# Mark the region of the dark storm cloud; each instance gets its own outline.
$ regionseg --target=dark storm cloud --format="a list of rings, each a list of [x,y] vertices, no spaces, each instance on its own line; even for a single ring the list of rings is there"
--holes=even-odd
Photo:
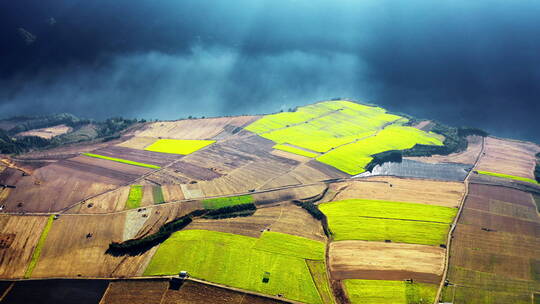
[[[194,115],[226,115],[269,112],[332,97],[349,97],[380,104],[393,110],[436,119],[455,125],[471,125],[484,128],[499,135],[540,141],[539,129],[540,69],[540,5],[533,1],[434,1],[420,0],[398,1],[259,1],[255,0],[175,1],[156,0],[126,1],[55,1],[51,3],[23,0],[1,5],[2,41],[9,41],[10,48],[0,48],[0,115],[69,111],[79,115],[101,118],[114,115],[169,119]],[[29,47],[16,34],[21,26],[38,37]],[[58,23],[51,25],[46,20],[53,16]]]

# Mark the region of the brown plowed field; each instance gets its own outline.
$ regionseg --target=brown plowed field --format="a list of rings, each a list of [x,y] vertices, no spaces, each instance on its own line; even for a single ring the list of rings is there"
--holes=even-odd
[[[3,235],[10,235],[10,242],[9,247],[3,246],[0,250],[0,278],[22,278],[31,259],[33,252],[48,219],[48,216],[16,216],[0,215],[0,238]]]
[[[190,183],[199,180],[196,185],[186,185],[190,193],[184,193],[185,197],[215,196],[236,193],[241,193],[255,189],[268,188],[268,183],[273,186],[283,186],[278,183],[282,177],[299,165],[298,161],[271,154],[273,142],[254,135],[245,137],[235,136],[218,143],[196,153],[185,156],[178,164],[179,168],[172,168],[158,172],[148,177],[148,179],[162,184],[167,183],[164,175],[180,178],[188,178]],[[323,179],[328,177],[323,175]],[[170,172],[173,170],[178,172]]]
[[[334,279],[370,279],[401,280],[411,278],[428,283],[439,283],[443,271],[445,250],[439,247],[411,244],[399,244],[378,242],[358,241],[340,241],[331,243],[329,249],[329,265]]]
[[[530,193],[525,192],[510,188],[478,184],[471,184],[469,190],[469,194],[473,196],[483,197],[500,201],[508,202],[514,204],[518,204],[527,207],[535,206],[534,205],[533,199]]]
[[[333,200],[358,199],[362,199],[383,200],[405,202],[418,203],[451,207],[457,207],[459,204],[465,189],[463,183],[457,182],[446,182],[422,180],[385,177],[375,177],[373,178],[356,180],[349,182],[335,183],[330,185],[330,189],[338,193]]]
[[[167,202],[186,199],[185,198],[181,188],[179,185],[163,185],[162,188],[164,199]]]
[[[474,164],[477,158],[481,151],[482,147],[482,137],[478,136],[467,136],[468,146],[466,150],[458,153],[454,153],[447,155],[435,155],[428,157],[405,157],[405,159],[413,160],[430,163],[453,163]]]
[[[320,222],[316,220],[303,209],[291,203],[283,203],[278,206],[259,208],[254,215],[247,217],[239,217],[235,218],[214,220],[197,219],[185,229],[201,229],[232,233],[254,237],[259,237],[263,230],[268,228],[272,231],[290,234],[325,242],[325,236]]]
[[[218,287],[204,284],[192,281],[186,281],[178,290],[172,289],[167,290],[163,298],[162,304],[207,304],[212,303],[235,304],[267,304],[286,303],[280,301],[246,294],[239,292]]]
[[[333,279],[339,280],[350,279],[358,279],[379,280],[402,281],[412,279],[416,282],[436,284],[440,283],[442,276],[431,273],[424,273],[408,271],[392,270],[346,270],[333,273],[332,274]]]
[[[153,192],[153,186],[149,185],[144,185],[143,188],[143,196],[141,200],[140,206],[143,207],[150,206],[154,205]]]
[[[275,150],[271,151],[271,154],[281,157],[288,158],[297,161],[301,163],[305,163],[311,160],[311,158],[288,152],[280,150]]]
[[[236,117],[209,118],[205,119],[189,119],[167,122],[158,122],[150,124],[143,130],[135,133],[136,136],[141,137],[146,137],[178,139],[210,139],[222,132],[226,126],[230,126],[241,127],[259,118],[258,116],[240,116]]]
[[[145,177],[145,180],[149,181],[156,184],[163,185],[171,184],[175,185],[182,184],[186,184],[193,180],[185,176],[180,172],[175,172],[174,170],[167,168],[162,168],[162,169],[149,175]]]
[[[123,142],[119,144],[116,145],[120,147],[125,147],[127,148],[143,150],[148,146],[155,142],[158,138],[148,137],[140,137],[134,136]]]
[[[263,190],[266,189],[271,189],[285,186],[294,185],[300,185],[301,183],[300,181],[290,174],[283,174],[285,175],[278,176],[268,181],[263,185],[259,188]]]
[[[447,288],[443,294],[445,302],[464,303],[530,303],[532,292],[540,289],[538,262],[540,254],[540,222],[536,211],[533,207],[530,194],[510,188],[470,184],[470,195],[466,199],[463,211],[453,235],[448,276],[448,280],[455,285]],[[483,231],[481,227],[493,229],[495,231]]]
[[[13,168],[6,168],[1,172],[0,173],[0,184],[10,185],[14,185],[23,177],[21,171]]]
[[[473,209],[464,208],[461,215],[460,222],[464,224],[474,225],[480,228],[487,228],[495,230],[497,232],[504,232],[516,234],[524,234],[540,238],[540,223],[526,220],[522,220],[508,216],[502,216]]]
[[[491,252],[503,255],[515,255],[523,257],[534,258],[540,256],[540,244],[536,238],[531,236],[516,234],[496,232],[487,232],[482,230],[477,226],[463,224],[459,223],[455,231],[452,248],[456,250],[461,250],[464,248],[471,248],[483,252]]]
[[[115,281],[110,283],[103,297],[100,302],[100,304],[160,304],[164,293],[166,292],[169,286],[169,281],[166,279],[162,280],[137,280]]]
[[[208,168],[199,166],[194,164],[182,161],[178,161],[169,167],[176,172],[180,173],[185,176],[191,179],[198,180],[204,180],[208,181],[222,176],[222,174]]]
[[[147,173],[152,171],[152,169],[133,165],[126,164],[118,162],[81,155],[81,156],[76,157],[69,160],[70,161],[91,166],[92,167],[96,167],[94,170],[99,173],[100,168],[111,170],[129,176],[128,178],[131,178],[131,176],[139,176]],[[130,181],[130,179],[127,180]]]
[[[105,213],[119,211],[123,210],[129,194],[130,188],[129,186],[124,186],[87,200],[83,203],[77,205],[67,211],[67,213],[88,213],[92,214],[101,213]]]
[[[125,214],[117,214],[115,215],[61,215],[59,219],[54,221],[44,245],[37,265],[33,272],[32,277],[40,278],[47,277],[73,277],[77,276],[88,277],[133,276],[139,275],[144,269],[145,263],[154,251],[149,251],[139,256],[131,257],[114,257],[105,253],[111,241],[122,241],[125,218]],[[87,237],[87,233],[91,233],[92,237]]]
[[[474,269],[477,271],[495,274],[518,280],[535,280],[531,276],[532,271],[531,266],[531,259],[525,256],[525,257],[513,255],[504,255],[494,252],[489,254],[475,249],[476,248],[463,248],[460,250],[454,252],[453,257],[454,266],[456,266],[468,269]]]
[[[105,156],[129,160],[142,163],[150,164],[158,166],[163,166],[169,163],[179,159],[183,156],[181,155],[166,153],[162,153],[117,146],[110,146],[105,148],[104,148],[93,151],[92,153]]]
[[[102,178],[93,173],[77,170],[54,164],[39,169],[31,176],[26,176],[17,182],[17,189],[12,189],[11,193],[6,202],[6,210],[12,212],[52,212],[57,211],[72,205],[81,200],[117,187],[116,185],[111,183],[112,179]],[[18,207],[19,202],[23,204],[22,207]]]
[[[466,208],[474,209],[485,212],[493,213],[498,215],[514,217],[523,220],[538,221],[539,219],[536,213],[534,206],[525,206],[518,204],[514,204],[496,200],[483,197],[469,195],[467,198]]]
[[[534,179],[534,169],[536,162],[535,154],[540,152],[540,147],[532,143],[525,143],[499,139],[489,137],[485,139],[485,147],[484,152],[476,168],[478,170],[489,171]]]

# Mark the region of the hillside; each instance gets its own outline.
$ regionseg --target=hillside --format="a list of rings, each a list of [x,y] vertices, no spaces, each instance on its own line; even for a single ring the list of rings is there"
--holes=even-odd
[[[45,300],[57,303],[304,303],[317,304],[350,303],[528,303],[540,300],[540,167],[540,145],[491,136],[478,129],[451,126],[390,112],[380,107],[343,100],[327,100],[276,114],[149,122],[116,118],[104,122],[86,121],[66,114],[48,118],[22,118],[1,120],[0,215],[0,303],[38,303]],[[184,281],[174,279],[180,271],[187,271],[190,277]],[[61,298],[57,290],[66,290]]]

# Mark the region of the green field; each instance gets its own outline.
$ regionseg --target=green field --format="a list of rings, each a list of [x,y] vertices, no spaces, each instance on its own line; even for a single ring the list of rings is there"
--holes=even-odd
[[[52,226],[54,219],[54,215],[50,215],[46,224],[43,231],[42,232],[35,249],[34,250],[29,264],[25,272],[24,277],[25,278],[30,278],[34,269],[36,267],[41,254],[42,249],[44,245],[48,234]]]
[[[82,153],[82,155],[97,158],[113,161],[132,165],[149,168],[154,169],[160,169],[160,167],[158,166],[143,163],[122,159],[110,157],[105,156],[96,154],[88,153]]]
[[[211,144],[216,142],[213,140],[188,140],[166,139],[159,139],[149,146],[144,149],[149,151],[165,153],[174,154],[186,155],[190,154]]]
[[[142,201],[143,191],[143,186],[139,185],[131,185],[129,195],[125,205],[125,209],[132,209],[140,207],[141,199]]]
[[[420,283],[409,283],[401,281],[367,280],[345,280],[345,287],[350,300],[352,304],[387,304],[429,304],[433,303],[436,295],[437,285]]]
[[[152,193],[154,204],[160,204],[165,202],[161,186],[153,186],[152,189]]]
[[[327,164],[347,173],[353,175],[361,173],[365,171],[364,167],[372,161],[372,155],[391,150],[403,150],[411,148],[417,144],[432,145],[443,145],[439,137],[432,133],[428,133],[411,127],[392,125],[383,129],[375,135],[353,143],[342,146],[318,157],[317,160],[323,163]]]
[[[308,303],[322,303],[304,258],[299,258],[303,253],[294,252],[291,256],[292,249],[283,250],[280,254],[267,251],[278,239],[292,248],[296,248],[305,243],[305,239],[287,235],[276,237],[275,235],[265,236],[261,239],[226,233],[202,230],[187,230],[176,232],[159,247],[143,275],[173,275],[185,269],[193,277],[217,283],[272,295],[282,294],[287,298]],[[266,271],[270,273],[268,283],[263,283],[263,277]],[[320,243],[320,247],[324,249],[324,244]],[[280,249],[271,249],[277,251]]]
[[[249,125],[246,129],[272,141],[278,144],[274,148],[310,157],[315,157],[319,161],[352,175],[364,172],[364,168],[372,159],[371,155],[390,150],[400,150],[412,148],[415,144],[436,145],[443,145],[440,135],[426,132],[410,127],[402,126],[408,120],[400,116],[387,113],[383,108],[358,104],[347,101],[327,101],[299,108],[294,112],[279,113],[265,116]],[[323,155],[317,156],[308,151],[323,153]]]
[[[362,105],[347,101],[327,101],[299,108],[294,112],[279,113],[265,116],[245,128],[279,144],[291,144],[295,146],[318,152],[325,152],[336,147],[370,135],[386,124],[403,118],[399,116],[386,113],[384,109],[377,107]]]
[[[225,197],[209,199],[206,199],[202,201],[203,205],[205,209],[217,209],[225,207],[230,207],[230,206],[247,204],[251,203],[254,201],[252,196],[250,195],[243,195],[241,196]]]
[[[329,226],[335,241],[346,240],[356,240],[379,241],[390,240],[394,242],[434,245],[444,244],[448,230],[453,219],[458,209],[445,207],[411,203],[366,200],[356,199],[326,203],[319,205],[319,209],[327,216]]]
[[[314,260],[306,260],[311,274],[324,304],[335,304],[336,302],[333,293],[332,289],[331,289],[325,263],[324,261]]]
[[[511,179],[521,181],[527,182],[535,184],[539,184],[536,180],[528,178],[516,176],[505,174],[487,171],[482,171],[478,170],[477,173],[480,174],[498,177],[503,178]]]
[[[274,145],[273,148],[276,149],[288,152],[307,157],[312,158],[316,157],[319,155],[318,154],[301,149],[293,147],[289,145],[281,144],[276,144],[278,145]]]
[[[301,258],[315,260],[324,260],[325,256],[325,247],[323,243],[305,238],[282,233],[265,231],[257,241],[252,249]]]

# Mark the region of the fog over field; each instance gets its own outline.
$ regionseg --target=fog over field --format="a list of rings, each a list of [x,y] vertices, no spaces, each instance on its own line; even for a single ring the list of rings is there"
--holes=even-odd
[[[388,0],[344,1],[301,0],[291,1],[249,0],[192,0],[84,1],[62,0],[53,1],[20,0],[2,2],[0,8],[0,116],[70,112],[84,117],[103,118],[118,115],[143,118],[175,119],[191,115],[206,116],[249,114],[271,112],[334,97],[347,97],[378,104],[391,110],[439,120],[454,125],[467,125],[483,128],[495,135],[540,141],[540,38],[540,2],[534,0],[514,1],[485,0],[473,1]]]

